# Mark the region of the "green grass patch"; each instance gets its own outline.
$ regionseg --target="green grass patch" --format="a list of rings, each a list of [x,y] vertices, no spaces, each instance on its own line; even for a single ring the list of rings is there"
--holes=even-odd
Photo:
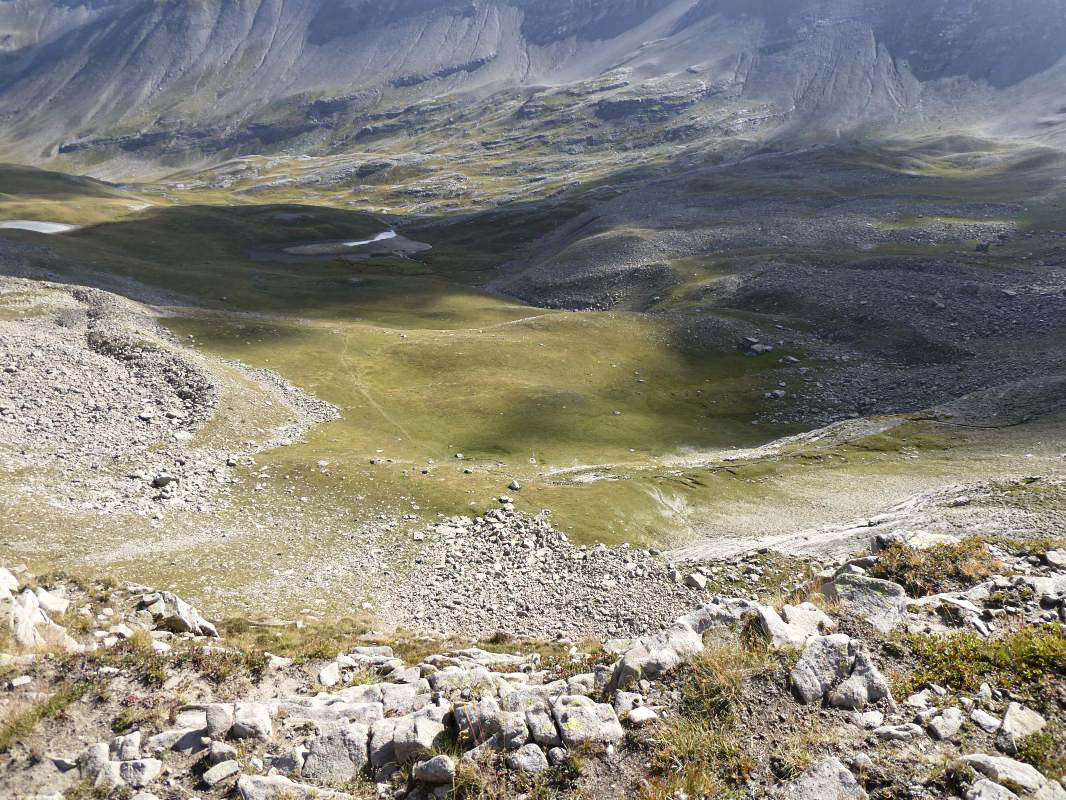
[[[901,544],[893,544],[881,552],[877,562],[869,572],[874,577],[895,582],[903,586],[911,597],[919,597],[949,591],[967,589],[992,576],[1002,572],[1004,565],[993,557],[985,541],[974,537],[955,544],[941,544],[922,550],[911,548]]]
[[[1034,705],[1045,707],[1056,695],[1056,687],[1066,676],[1066,627],[1059,624],[1028,627],[995,640],[983,640],[975,634],[963,633],[946,636],[910,635],[906,641],[917,663],[911,673],[901,680],[898,688],[900,696],[907,696],[927,683],[936,683],[960,692],[975,692],[983,681],[1009,690]]]
[[[0,752],[8,752],[12,746],[31,734],[42,722],[58,717],[64,713],[68,707],[82,698],[89,688],[89,682],[78,681],[61,685],[51,696],[34,704],[22,711],[18,712],[0,727]]]
[[[710,644],[704,652],[679,669],[673,680],[682,695],[678,714],[664,720],[656,731],[652,756],[652,778],[642,790],[641,800],[665,800],[679,796],[730,798],[744,796],[746,780],[758,767],[758,758],[737,735],[735,710],[744,697],[745,687],[754,676],[775,671],[779,663],[764,646],[723,642]]]
[[[1017,758],[1022,761],[1031,764],[1052,780],[1059,780],[1066,776],[1066,732],[1060,724],[1052,722],[1044,729],[1025,738],[1019,744]]]

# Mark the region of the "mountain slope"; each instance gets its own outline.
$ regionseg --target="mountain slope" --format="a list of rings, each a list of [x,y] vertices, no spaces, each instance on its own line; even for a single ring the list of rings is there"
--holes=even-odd
[[[0,0],[0,136],[11,159],[41,163],[56,157],[87,163],[120,157],[179,162],[249,152],[266,152],[297,143],[303,151],[327,148],[384,119],[401,134],[409,105],[546,85],[567,85],[602,80],[630,106],[684,88],[688,101],[672,112],[706,122],[741,111],[740,130],[763,129],[768,137],[962,124],[1058,138],[1066,45],[1066,10],[1057,0],[858,0],[710,0],[662,2],[651,0],[228,0]],[[1020,116],[1006,101],[1006,93],[1025,102]]]

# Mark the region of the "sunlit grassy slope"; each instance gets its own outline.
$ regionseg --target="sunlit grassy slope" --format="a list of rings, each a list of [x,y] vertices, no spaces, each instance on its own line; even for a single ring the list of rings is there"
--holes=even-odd
[[[493,222],[485,224],[483,241],[470,226],[443,234],[425,263],[390,258],[363,265],[334,260],[288,263],[257,258],[262,248],[283,243],[364,236],[381,230],[383,223],[369,216],[319,206],[159,207],[48,239],[15,231],[10,238],[47,243],[48,250],[32,257],[33,263],[76,282],[124,286],[136,296],[147,287],[169,293],[164,324],[201,348],[275,371],[342,409],[342,420],[315,429],[308,440],[260,458],[329,491],[324,494],[357,510],[370,497],[409,496],[420,511],[454,513],[485,509],[515,477],[523,484],[517,503],[528,510],[551,508],[578,537],[657,540],[664,532],[653,492],[612,481],[574,483],[558,473],[574,467],[605,465],[637,469],[687,451],[760,444],[788,430],[752,425],[752,417],[775,380],[778,356],[745,357],[733,348],[695,353],[677,348],[666,321],[635,313],[572,313],[539,309],[456,282],[451,276],[475,274],[523,235],[531,237],[551,223],[532,215],[511,227],[512,242],[503,242]],[[315,465],[328,460],[332,477],[325,479]]]

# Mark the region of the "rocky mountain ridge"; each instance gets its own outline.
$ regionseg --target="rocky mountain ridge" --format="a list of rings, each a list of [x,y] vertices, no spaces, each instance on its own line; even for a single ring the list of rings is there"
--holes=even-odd
[[[140,2],[58,3],[53,0],[5,0],[0,5],[0,27],[6,30],[0,61],[0,130],[9,158],[39,163],[58,158],[85,165],[116,159],[128,166],[137,162],[194,163],[246,152],[276,152],[288,147],[324,152],[345,146],[379,114],[398,114],[401,135],[407,108],[499,92],[597,81],[608,76],[650,96],[668,94],[677,86],[697,80],[704,88],[687,115],[706,122],[739,112],[743,130],[765,139],[972,127],[1057,138],[1063,108],[1054,92],[1066,46],[1066,20],[1059,4],[1046,0],[966,3],[811,0],[749,4],[722,0],[696,2],[499,0],[439,4],[413,0],[385,4],[335,0],[178,3]]]

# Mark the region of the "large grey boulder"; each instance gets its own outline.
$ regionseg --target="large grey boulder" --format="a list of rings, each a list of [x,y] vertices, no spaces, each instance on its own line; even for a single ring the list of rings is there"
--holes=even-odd
[[[810,636],[832,634],[838,627],[836,622],[812,603],[805,602],[798,605],[791,605],[787,604],[783,606],[781,616],[788,624],[798,628]]]
[[[889,633],[901,620],[908,601],[906,593],[902,586],[892,582],[855,574],[841,574],[821,590],[827,597],[838,602],[847,610],[863,618],[882,633]]]
[[[869,703],[884,699],[888,699],[892,703],[889,684],[862,645],[852,640],[857,651],[851,667],[850,675],[827,694],[828,705],[847,710],[858,710],[863,708]]]
[[[808,704],[820,701],[836,684],[848,676],[854,663],[857,648],[851,639],[846,634],[833,634],[828,636],[810,637],[799,660],[791,671],[790,680],[801,702]]]
[[[176,633],[190,633],[201,636],[219,637],[214,625],[206,620],[195,608],[171,592],[164,591],[147,594],[141,598],[140,607],[150,613],[157,629],[166,630]]]
[[[378,770],[391,764],[395,764],[397,760],[395,754],[394,737],[397,720],[392,718],[386,718],[372,723],[370,727],[370,736],[368,746],[369,756],[371,765],[374,769]]]
[[[460,738],[478,745],[487,741],[500,731],[500,706],[492,696],[487,695],[475,702],[459,703],[455,704],[453,711],[455,722]]]
[[[204,783],[207,787],[212,788],[229,778],[240,773],[241,768],[239,763],[235,760],[228,760],[219,763],[209,769],[203,774],[202,779]]]
[[[156,759],[138,759],[127,761],[109,761],[104,764],[96,776],[95,785],[99,787],[111,786],[116,787],[128,786],[137,789],[146,787],[159,778],[162,772],[162,762]]]
[[[207,705],[205,714],[206,728],[207,735],[213,739],[225,739],[234,723],[234,705],[227,703],[213,703]]]
[[[398,718],[393,733],[393,743],[395,758],[398,764],[425,758],[435,750],[444,745],[446,741],[446,727],[440,722],[426,717],[414,716]]]
[[[507,764],[509,768],[515,771],[528,774],[534,774],[545,771],[549,768],[548,760],[540,747],[531,743],[524,746],[507,756]]]
[[[268,776],[254,776],[244,775],[237,781],[237,792],[240,800],[353,800],[351,795],[314,786],[296,783],[280,775]]]
[[[805,644],[810,634],[800,627],[792,625],[784,621],[775,609],[767,606],[758,606],[755,611],[755,618],[762,634],[773,649],[801,649]]]
[[[110,760],[109,745],[101,742],[88,746],[77,758],[79,773],[83,779],[95,778],[104,766]]]
[[[534,742],[547,749],[561,746],[562,740],[558,733],[552,713],[547,703],[539,699],[525,711],[525,720]]]
[[[968,788],[965,795],[965,800],[1018,800],[1018,796],[1006,788],[998,784],[986,779],[981,779]]]
[[[369,761],[368,746],[369,728],[363,725],[343,723],[335,726],[308,741],[306,753],[300,774],[305,778],[326,785],[345,783],[360,773]]]
[[[577,695],[567,695],[559,698],[552,707],[552,712],[562,739],[568,749],[588,742],[607,744],[618,742],[624,737],[624,732],[613,708],[609,705],[596,703],[588,697]]]
[[[811,767],[785,788],[781,796],[785,800],[865,800],[868,796],[848,769],[836,758],[830,758]]]
[[[412,776],[414,780],[434,785],[451,783],[454,779],[456,772],[454,761],[448,755],[442,754],[425,761],[416,763],[412,770]]]
[[[675,667],[684,660],[702,652],[704,648],[701,635],[688,625],[679,622],[665,630],[638,640],[638,644],[628,650],[616,666],[611,685],[618,689],[626,689],[641,680],[659,677]]]
[[[1061,796],[1066,798],[1066,790],[1054,782],[1050,781],[1034,767],[1005,756],[993,756],[985,754],[972,754],[961,757],[963,762],[996,783],[1014,786],[1026,794],[1035,795],[1044,789],[1047,800]]]
[[[133,760],[139,758],[140,754],[142,739],[141,731],[137,730],[129,734],[113,737],[110,742],[109,746],[110,756],[112,760],[120,761]]]
[[[850,710],[860,710],[869,703],[884,699],[894,706],[888,683],[875,664],[862,643],[843,634],[834,634],[827,636],[814,636],[809,639],[799,660],[791,671],[790,680],[799,700],[805,704],[817,702],[824,698],[834,707]]]
[[[961,729],[964,721],[964,715],[958,707],[949,707],[931,720],[928,725],[930,734],[937,740],[948,740],[957,735]]]
[[[246,702],[235,705],[234,720],[229,732],[231,737],[238,739],[254,739],[267,740],[272,736],[273,728],[268,707],[262,703],[252,702]]]
[[[1023,739],[1044,729],[1047,724],[1045,718],[1038,713],[1016,702],[1011,702],[1008,706],[996,736],[996,743],[998,748],[1011,755],[1017,754],[1019,746]]]

